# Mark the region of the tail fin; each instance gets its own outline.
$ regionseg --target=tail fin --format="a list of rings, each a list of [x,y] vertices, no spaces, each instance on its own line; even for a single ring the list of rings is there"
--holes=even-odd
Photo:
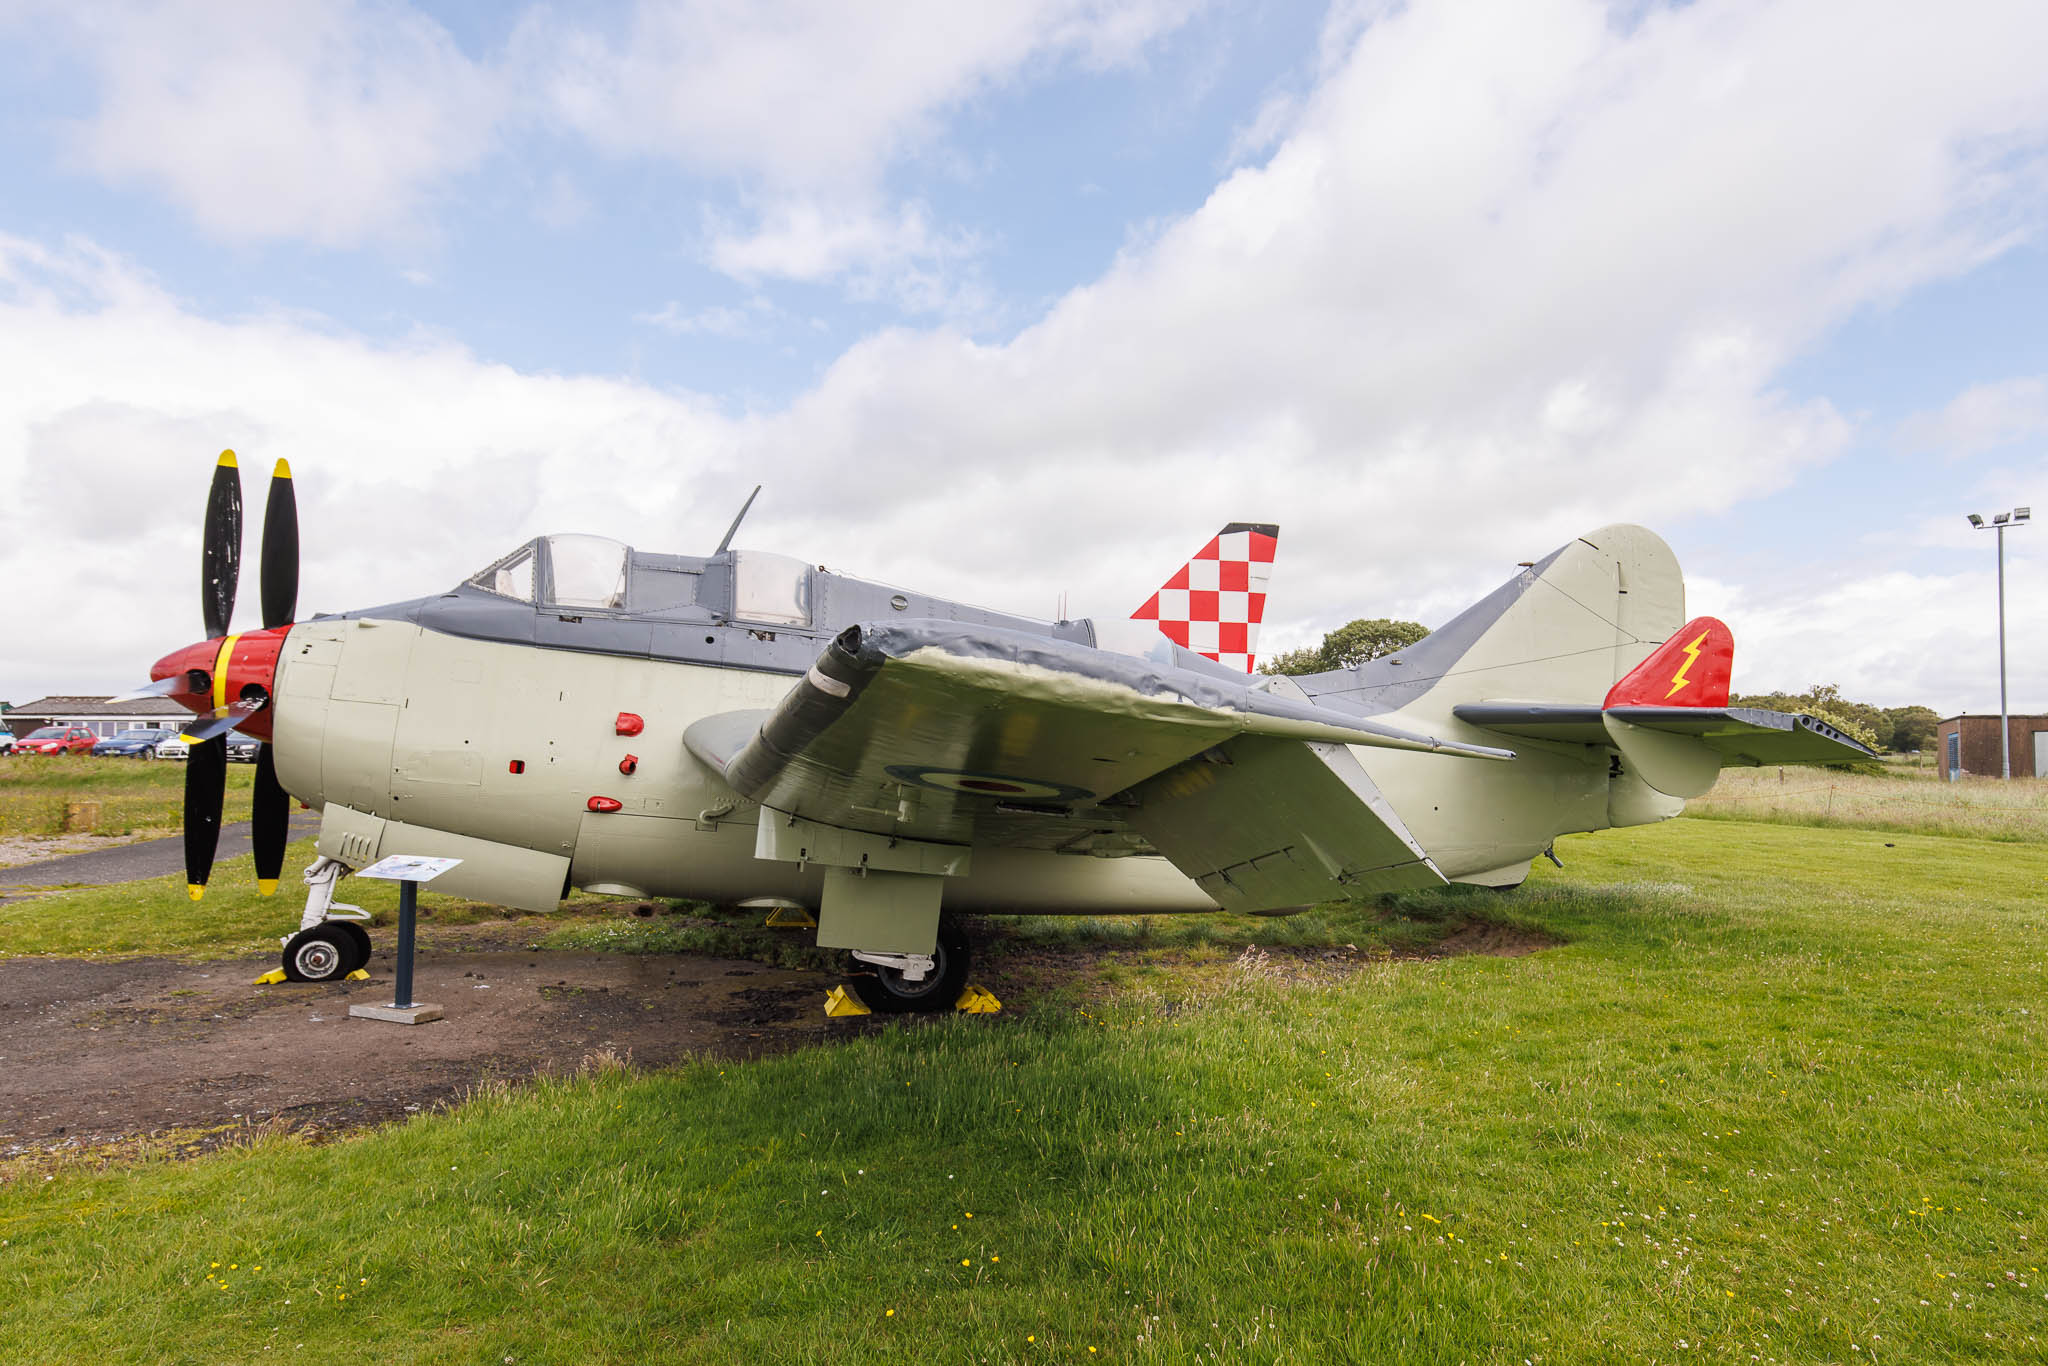
[[[1698,617],[1686,623],[1609,691],[1601,706],[1686,706],[1719,708],[1729,705],[1733,652],[1732,634],[1725,624],[1712,617]]]
[[[1252,672],[1256,659],[1256,644],[1277,547],[1278,527],[1272,524],[1231,523],[1222,529],[1131,616],[1133,620],[1152,622],[1172,642],[1230,667]]]
[[[1683,579],[1674,554],[1656,534],[1635,525],[1611,525],[1585,534],[1524,569],[1493,592],[1413,646],[1348,670],[1296,680],[1309,694],[1377,714],[1420,704],[1431,713],[1449,714],[1454,706],[1493,701],[1596,704],[1636,670],[1685,620]],[[1679,652],[1698,632],[1680,639]]]

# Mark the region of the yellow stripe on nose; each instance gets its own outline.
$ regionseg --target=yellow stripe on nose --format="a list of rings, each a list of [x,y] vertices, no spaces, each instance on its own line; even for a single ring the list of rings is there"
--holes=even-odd
[[[215,662],[212,681],[212,702],[216,709],[226,705],[226,691],[228,679],[228,668],[233,650],[239,639],[239,635],[230,635],[224,638]]]

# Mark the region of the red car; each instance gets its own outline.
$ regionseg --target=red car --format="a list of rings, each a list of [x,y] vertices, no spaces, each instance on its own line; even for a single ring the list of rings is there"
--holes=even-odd
[[[72,726],[45,726],[34,731],[16,742],[12,752],[16,754],[88,753],[99,738],[91,728]]]

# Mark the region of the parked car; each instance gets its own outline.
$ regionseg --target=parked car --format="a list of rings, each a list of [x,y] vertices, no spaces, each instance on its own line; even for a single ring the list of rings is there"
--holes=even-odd
[[[227,759],[231,762],[256,763],[261,742],[238,731],[230,731],[227,735]]]
[[[80,726],[44,726],[32,732],[17,743],[14,752],[47,755],[89,752],[100,737],[89,728]]]
[[[99,757],[124,757],[154,759],[156,746],[176,733],[168,729],[154,728],[132,728],[98,742],[92,746],[91,753]]]
[[[4,729],[0,729],[0,754],[12,753],[18,741],[12,732]]]
[[[189,758],[189,745],[182,735],[174,732],[155,746],[154,756],[159,759],[169,759],[184,760]]]

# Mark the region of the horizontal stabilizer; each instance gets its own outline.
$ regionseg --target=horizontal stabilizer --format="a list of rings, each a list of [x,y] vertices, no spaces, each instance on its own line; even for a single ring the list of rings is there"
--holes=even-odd
[[[1545,740],[1609,745],[1613,742],[1603,716],[1646,730],[1699,738],[1720,754],[1722,763],[1743,765],[1836,763],[1872,758],[1873,752],[1815,716],[1741,707],[1621,705],[1602,710],[1599,706],[1508,702],[1485,702],[1457,706],[1453,713],[1463,722],[1508,735]]]

